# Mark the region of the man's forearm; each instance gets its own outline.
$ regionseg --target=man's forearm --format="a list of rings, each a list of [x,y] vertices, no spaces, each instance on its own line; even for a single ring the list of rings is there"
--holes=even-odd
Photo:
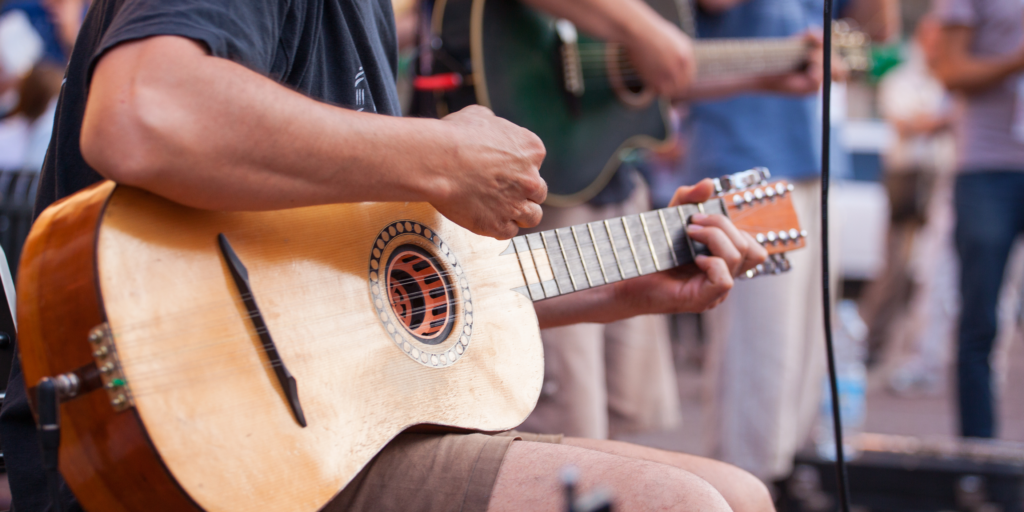
[[[850,18],[857,22],[858,27],[869,36],[872,41],[882,43],[888,42],[898,35],[900,30],[900,19],[899,4],[897,0],[854,0],[844,12],[838,13],[842,16]]]
[[[524,3],[557,17],[571,20],[582,32],[602,40],[617,42],[623,42],[643,31],[648,24],[663,19],[642,0],[524,0]]]
[[[934,74],[949,89],[970,94],[984,90],[999,84],[1008,77],[1024,69],[1024,61],[1019,50],[1004,56],[980,58],[971,54],[969,48],[974,35],[972,28],[959,26],[948,26],[943,28],[941,37],[932,64]]]
[[[157,47],[106,55],[96,69],[83,125],[82,150],[88,162],[102,174],[123,183],[140,186],[192,207],[233,210],[259,210],[348,201],[429,201],[428,191],[445,186],[438,178],[449,152],[456,151],[442,121],[402,119],[356,112],[316,102],[232,62],[207,56],[199,45],[185,39],[168,37]],[[124,69],[136,72],[127,86],[114,75]],[[145,67],[175,67],[175,73],[146,72]]]

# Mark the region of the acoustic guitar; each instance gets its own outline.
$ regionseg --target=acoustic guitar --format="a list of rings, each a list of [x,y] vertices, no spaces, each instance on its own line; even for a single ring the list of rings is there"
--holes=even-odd
[[[577,32],[569,21],[555,19],[514,0],[437,0],[432,18],[435,50],[430,56],[433,73],[455,77],[447,91],[435,91],[439,116],[475,103],[491,108],[496,114],[536,133],[546,145],[547,155],[540,171],[549,188],[547,205],[570,206],[584,202],[602,190],[620,164],[624,152],[635,147],[652,147],[664,142],[671,131],[667,115],[668,104],[659,100],[642,84],[620,45],[593,40]],[[708,81],[739,76],[763,76],[783,74],[805,66],[809,52],[805,42],[792,38],[768,38],[694,40],[697,81]],[[678,0],[646,0],[650,7],[678,26],[683,18]],[[433,86],[444,90],[444,84],[435,80]]]
[[[760,171],[752,171],[718,182],[723,194],[705,203],[680,206],[501,240],[478,236],[448,221],[428,204],[375,203],[341,204],[276,211],[233,213],[188,208],[135,188],[104,181],[52,205],[39,216],[25,244],[18,283],[20,355],[30,392],[46,376],[58,385],[62,421],[59,469],[87,511],[315,511],[326,505],[396,434],[415,426],[454,430],[500,431],[519,426],[536,404],[543,377],[543,355],[533,302],[688,264],[704,249],[686,237],[687,218],[699,211],[724,214],[764,243],[774,259],[762,272],[785,265],[779,254],[805,245],[786,182],[764,183]]]

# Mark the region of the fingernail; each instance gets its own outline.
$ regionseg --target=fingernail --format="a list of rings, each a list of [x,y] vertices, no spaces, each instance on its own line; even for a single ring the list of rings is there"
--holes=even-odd
[[[700,225],[696,224],[690,224],[688,227],[688,231],[694,232],[697,231],[704,229],[704,227]]]
[[[693,221],[702,221],[707,219],[709,215],[705,214],[702,213],[692,214],[691,219]]]

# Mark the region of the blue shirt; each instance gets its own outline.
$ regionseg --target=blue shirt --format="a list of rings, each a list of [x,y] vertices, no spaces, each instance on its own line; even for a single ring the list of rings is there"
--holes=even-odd
[[[48,13],[39,0],[17,0],[6,2],[0,10],[1,15],[13,10],[21,10],[25,12],[34,28],[44,42],[43,58],[59,65],[64,65],[67,60],[67,56],[56,34],[56,28],[52,22]]]
[[[800,97],[765,94],[744,94],[716,101],[694,102],[691,107],[687,125],[691,149],[684,167],[685,182],[695,182],[706,177],[717,177],[759,166],[768,167],[773,176],[796,180],[814,178],[820,174],[820,127],[819,100],[816,94]],[[749,0],[722,13],[712,15],[698,8],[697,25],[698,39],[796,36],[813,26],[821,26],[823,5],[817,0]],[[836,11],[845,4],[845,0],[838,0]]]

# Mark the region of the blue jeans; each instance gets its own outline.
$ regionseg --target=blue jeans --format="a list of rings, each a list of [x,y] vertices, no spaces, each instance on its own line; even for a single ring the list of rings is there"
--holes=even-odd
[[[994,401],[990,357],[997,330],[997,302],[1008,256],[1016,235],[1024,230],[1024,171],[986,171],[960,174],[956,179],[955,196],[956,219],[955,240],[960,260],[961,278],[960,290],[961,312],[958,339],[958,398],[961,435],[971,437],[995,437]]]

